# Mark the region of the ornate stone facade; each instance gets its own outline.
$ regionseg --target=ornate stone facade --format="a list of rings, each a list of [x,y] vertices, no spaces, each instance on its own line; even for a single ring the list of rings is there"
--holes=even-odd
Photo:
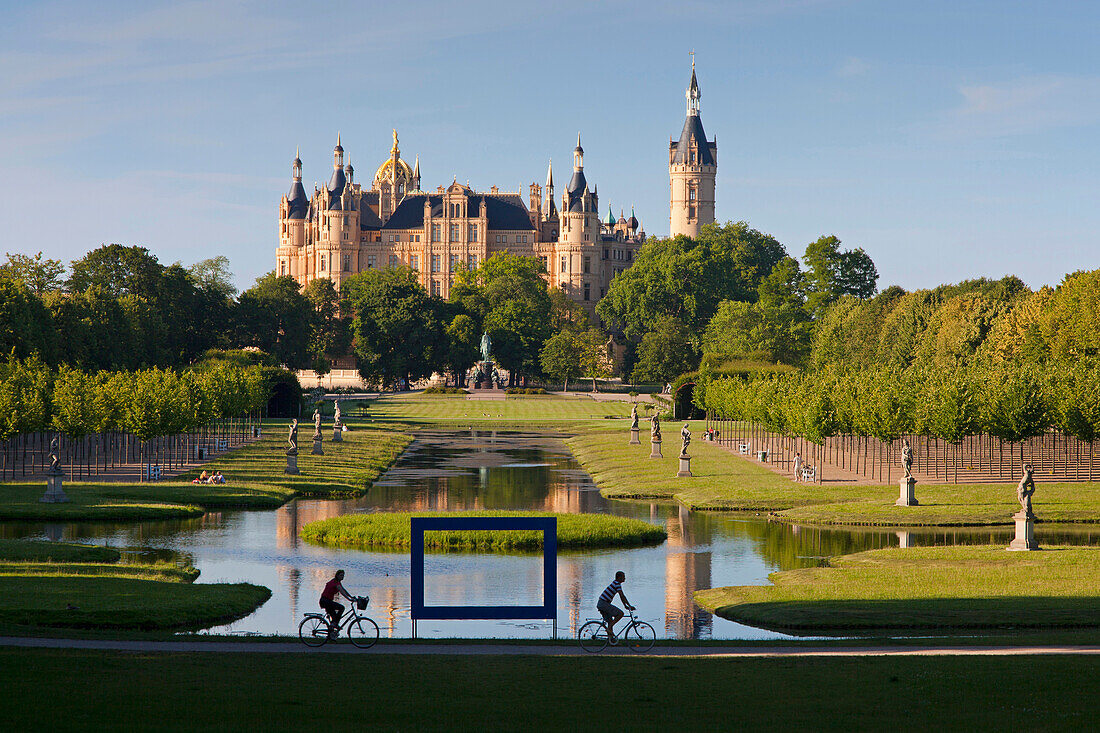
[[[447,298],[453,277],[460,268],[472,268],[498,251],[542,258],[551,285],[560,287],[571,297],[591,309],[606,292],[612,278],[631,264],[646,235],[635,215],[600,218],[597,188],[588,186],[584,171],[584,152],[579,138],[573,153],[573,173],[559,203],[555,199],[552,169],[548,169],[545,187],[532,182],[526,204],[519,192],[504,192],[495,187],[481,193],[455,181],[430,193],[420,190],[419,158],[411,169],[401,155],[395,130],[390,155],[378,168],[368,189],[355,181],[353,167],[344,161],[344,151],[338,135],[330,181],[307,196],[301,182],[303,165],[297,155],[293,162],[291,190],[281,199],[279,218],[280,240],[276,258],[276,273],[295,277],[302,286],[319,277],[329,277],[338,288],[344,278],[373,268],[412,267],[429,293]]]

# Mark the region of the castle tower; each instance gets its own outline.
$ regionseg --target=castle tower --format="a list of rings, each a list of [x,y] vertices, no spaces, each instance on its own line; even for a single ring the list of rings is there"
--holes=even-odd
[[[701,95],[696,77],[693,58],[691,79],[687,92],[687,114],[680,140],[670,140],[669,153],[670,197],[670,236],[685,235],[696,238],[702,226],[715,221],[715,181],[717,166],[717,141],[708,142],[700,118],[699,111]]]
[[[598,193],[589,188],[583,169],[583,150],[578,132],[577,146],[574,151],[573,174],[563,195],[560,217],[560,233],[556,250],[556,261],[551,263],[551,271],[557,275],[551,280],[575,300],[584,303],[591,309],[598,298],[593,296],[598,290],[595,268],[596,254],[600,240],[600,219],[598,211]]]
[[[276,273],[281,276],[286,275],[298,277],[303,248],[306,243],[306,221],[309,208],[309,200],[302,184],[302,163],[298,150],[292,164],[292,183],[288,193],[284,195],[280,203],[280,245],[277,252]]]

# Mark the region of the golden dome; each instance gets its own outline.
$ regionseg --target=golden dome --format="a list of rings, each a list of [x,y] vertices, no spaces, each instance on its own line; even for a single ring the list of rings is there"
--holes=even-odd
[[[374,179],[374,185],[391,180],[391,175],[396,182],[403,182],[411,185],[413,176],[411,168],[399,155],[397,130],[393,130],[393,144],[388,158],[378,167]],[[397,162],[397,171],[393,170],[395,158]]]

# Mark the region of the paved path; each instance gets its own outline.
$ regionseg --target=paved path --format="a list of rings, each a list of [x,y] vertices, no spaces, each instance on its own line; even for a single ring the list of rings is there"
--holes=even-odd
[[[357,649],[345,641],[314,650],[296,642],[88,640],[75,639],[0,637],[0,647],[40,648],[179,653],[203,652],[216,653],[330,653],[429,655],[487,655],[586,656],[577,644],[539,645],[479,643],[429,644],[382,643],[368,650]],[[658,646],[643,656],[650,657],[815,657],[894,656],[991,656],[1100,654],[1100,645],[940,647],[875,646],[858,647],[796,646],[769,647],[763,646],[683,646]],[[603,655],[636,656],[627,648],[608,648]]]

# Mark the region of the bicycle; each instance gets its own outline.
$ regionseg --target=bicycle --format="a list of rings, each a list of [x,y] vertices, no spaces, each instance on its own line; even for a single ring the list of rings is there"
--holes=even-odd
[[[345,629],[349,639],[356,647],[365,649],[373,646],[379,637],[379,626],[371,619],[357,612],[361,610],[365,610],[369,601],[369,596],[356,597],[350,610],[343,615],[339,623],[334,626],[326,613],[307,613],[299,625],[299,638],[305,645],[312,647],[319,647],[338,637],[340,631]]]
[[[621,642],[635,652],[642,653],[647,652],[653,647],[655,640],[655,631],[649,623],[639,620],[633,610],[627,610],[630,620],[617,637],[611,638],[608,633],[606,621],[593,619],[585,623],[578,631],[578,642],[585,651],[592,653],[598,653],[609,645],[617,645]]]

